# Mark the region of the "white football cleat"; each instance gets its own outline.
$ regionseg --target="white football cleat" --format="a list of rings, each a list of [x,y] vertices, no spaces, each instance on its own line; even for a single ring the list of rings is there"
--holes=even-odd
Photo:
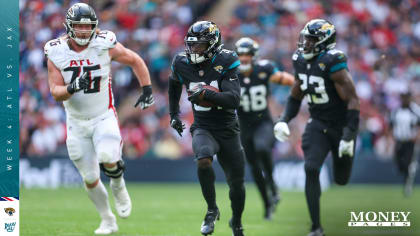
[[[108,235],[114,233],[118,231],[118,226],[116,222],[116,219],[114,215],[112,215],[112,218],[108,219],[102,219],[99,228],[94,231],[95,235]]]
[[[115,202],[115,206],[118,214],[121,218],[127,218],[131,213],[132,206],[130,197],[127,190],[125,185],[119,187],[115,187],[111,185],[111,189],[114,197]]]

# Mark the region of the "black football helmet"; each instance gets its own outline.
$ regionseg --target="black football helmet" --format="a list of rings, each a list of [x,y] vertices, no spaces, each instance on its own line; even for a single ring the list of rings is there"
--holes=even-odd
[[[302,52],[303,57],[307,60],[312,59],[316,55],[320,53],[325,50],[333,49],[336,44],[336,33],[335,26],[327,20],[321,19],[315,19],[308,22],[300,33],[300,36],[298,44],[298,50]]]
[[[248,37],[243,37],[239,39],[235,44],[236,53],[239,55],[244,54],[254,56],[256,56],[259,49],[259,46],[257,42],[252,39]]]
[[[66,15],[66,19],[64,25],[65,26],[67,35],[71,38],[76,41],[77,44],[82,45],[87,45],[94,36],[96,29],[98,25],[98,20],[96,15],[92,7],[87,4],[83,3],[76,3],[68,9]],[[76,36],[76,31],[74,28],[74,24],[89,24],[92,26],[90,30],[77,30],[78,33],[89,33],[91,37],[85,38],[80,38]]]
[[[194,64],[200,63],[213,57],[222,46],[221,41],[221,34],[219,29],[215,23],[208,21],[199,21],[191,25],[184,39],[184,41],[186,48],[186,54],[190,62]]]

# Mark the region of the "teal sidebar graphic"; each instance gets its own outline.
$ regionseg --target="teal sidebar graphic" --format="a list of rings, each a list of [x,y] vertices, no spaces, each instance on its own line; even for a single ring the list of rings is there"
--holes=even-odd
[[[0,90],[0,197],[19,197],[19,0],[1,0],[0,3]]]

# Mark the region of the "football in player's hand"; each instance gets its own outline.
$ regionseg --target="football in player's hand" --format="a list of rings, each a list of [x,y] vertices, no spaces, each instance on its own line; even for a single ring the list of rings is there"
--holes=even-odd
[[[198,104],[199,106],[206,107],[212,107],[216,106],[212,103],[203,99],[205,91],[202,91],[204,92],[200,94],[199,98],[200,102]],[[219,92],[219,89],[210,85],[203,85],[203,88],[206,89],[211,90],[215,92]],[[191,92],[189,92],[188,95],[191,95]],[[194,87],[193,89],[190,91],[194,91]]]

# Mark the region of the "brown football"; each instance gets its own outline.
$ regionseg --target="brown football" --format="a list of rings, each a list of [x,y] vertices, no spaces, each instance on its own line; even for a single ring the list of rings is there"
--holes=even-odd
[[[200,96],[200,101],[198,105],[202,107],[213,107],[216,106],[212,103],[208,101],[203,100],[203,92]],[[217,92],[219,92],[219,89],[210,85],[204,85],[203,87],[206,89],[211,90]]]

